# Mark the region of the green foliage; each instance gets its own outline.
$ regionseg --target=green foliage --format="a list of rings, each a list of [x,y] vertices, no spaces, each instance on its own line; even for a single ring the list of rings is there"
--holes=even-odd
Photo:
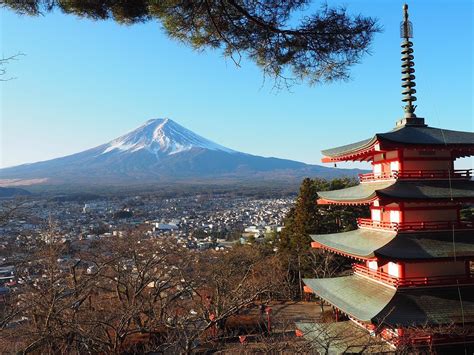
[[[281,234],[280,248],[284,250],[298,252],[307,249],[310,242],[309,234],[313,232],[317,227],[320,221],[316,203],[317,197],[317,192],[316,187],[312,180],[306,177],[302,182],[295,206],[290,211],[285,220],[285,227]]]
[[[323,234],[349,230],[356,228],[356,218],[369,213],[367,207],[349,206],[335,206],[317,205],[318,191],[325,191],[345,188],[357,184],[356,179],[344,178],[335,179],[330,181],[323,179],[312,179],[306,178],[302,183],[300,189],[295,205],[290,211],[285,220],[285,227],[282,232],[280,240],[280,249],[284,251],[292,253],[301,251],[310,248],[311,239],[309,235],[319,233]]]
[[[339,232],[356,229],[356,218],[366,216],[369,212],[368,207],[350,206],[317,205],[318,196],[317,192],[345,188],[358,184],[355,179],[343,178],[330,181],[322,179],[306,179],[302,182],[295,205],[288,214],[284,222],[285,226],[280,235],[279,252],[282,259],[286,261],[290,279],[294,286],[295,292],[301,282],[301,277],[314,276],[315,272],[321,275],[332,275],[343,267],[347,263],[345,259],[339,257],[329,256],[325,252],[317,250],[311,250],[311,234],[323,234]]]
[[[238,66],[244,54],[261,67],[264,73],[287,83],[286,72],[291,71],[297,80],[307,79],[311,84],[348,78],[348,68],[359,61],[367,51],[374,35],[379,29],[374,18],[349,15],[344,8],[323,6],[317,11],[295,20],[299,12],[308,8],[312,0],[291,0],[287,1],[273,0],[258,1],[238,0],[199,0],[195,1],[175,0],[54,0],[30,0],[26,1],[10,0],[3,0],[1,5],[23,14],[37,15],[57,9],[65,13],[98,20],[112,19],[119,23],[130,24],[145,22],[154,20],[159,22],[169,36],[198,50],[209,48],[220,49],[226,57],[230,57]]]

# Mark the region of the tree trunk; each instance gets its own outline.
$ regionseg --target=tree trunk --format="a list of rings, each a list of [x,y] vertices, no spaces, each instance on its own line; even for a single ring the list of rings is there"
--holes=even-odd
[[[301,260],[299,250],[298,252],[298,278],[299,286],[300,296],[300,300],[304,299],[303,298],[303,289],[302,285],[301,268]]]

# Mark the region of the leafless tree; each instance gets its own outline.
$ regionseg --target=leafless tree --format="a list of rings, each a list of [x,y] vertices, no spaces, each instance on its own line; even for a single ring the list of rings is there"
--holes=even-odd
[[[14,77],[7,77],[7,71],[6,66],[13,61],[17,60],[20,56],[24,56],[24,54],[22,53],[18,53],[13,55],[5,57],[6,56],[0,57],[0,81],[8,81],[14,79]]]
[[[21,217],[25,212],[24,207],[28,203],[28,199],[19,197],[17,198],[0,201],[0,227],[7,225],[12,219],[17,219]]]
[[[279,290],[278,263],[274,256],[263,256],[251,248],[238,248],[227,253],[190,251],[170,241],[145,238],[138,233],[119,238],[110,238],[95,244],[93,248],[81,245],[82,250],[68,257],[65,245],[56,233],[53,224],[38,239],[33,253],[16,265],[20,286],[13,293],[9,303],[9,311],[3,314],[0,325],[5,330],[1,336],[1,341],[25,353],[37,352],[88,353],[121,353],[125,351],[139,352],[146,348],[150,350],[189,353],[204,346],[211,346],[227,335],[225,322],[245,308],[270,299],[273,294]]]
[[[312,271],[316,278],[325,278],[337,276],[339,274],[347,268],[347,259],[341,257],[332,253],[327,252],[320,249],[310,249],[307,254],[308,259],[310,263]]]

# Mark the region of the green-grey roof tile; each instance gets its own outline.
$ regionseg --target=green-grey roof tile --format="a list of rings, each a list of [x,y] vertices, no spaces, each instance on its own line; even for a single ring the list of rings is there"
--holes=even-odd
[[[407,181],[399,181],[364,183],[344,189],[318,192],[319,197],[330,200],[345,202],[364,200],[370,199],[376,196],[386,197],[396,199],[412,200],[435,199],[449,199],[453,198],[458,199],[474,199],[474,181],[461,181],[457,180],[451,181],[446,180],[428,181],[415,180]]]
[[[362,148],[370,146],[374,140],[374,138],[370,138],[361,141],[330,149],[324,150],[322,152],[323,155],[329,157],[343,155],[343,154],[362,149]]]
[[[474,257],[474,230],[460,230],[448,231],[398,233],[360,228],[349,232],[319,235],[312,235],[312,240],[331,248],[339,250],[345,253],[364,258],[381,257],[397,260],[424,259],[443,258],[453,258]]]
[[[389,243],[394,238],[396,234],[392,232],[378,231],[363,229],[357,229],[352,231],[340,233],[317,235],[313,235],[311,236],[314,241],[322,244],[328,247],[342,251],[349,254],[365,258],[371,258],[375,256],[374,252],[378,249]]]
[[[303,280],[318,296],[355,318],[365,322],[385,323],[394,326],[414,326],[428,324],[436,324],[467,323],[474,322],[474,285],[454,287],[437,287],[419,288],[411,287],[395,289],[375,282],[359,275],[348,276],[325,279],[307,279]]]
[[[386,188],[395,183],[393,180],[388,182],[382,182],[366,183],[343,189],[337,190],[328,191],[324,191],[318,192],[319,197],[332,200],[337,200],[350,202],[351,201],[363,200],[368,199],[374,197],[377,190],[381,190]]]
[[[377,140],[384,140],[397,143],[412,145],[469,145],[474,146],[474,132],[456,131],[431,127],[424,127],[407,125],[385,133],[377,133],[374,137],[350,144],[322,151],[324,156],[333,157],[341,156],[368,147]]]
[[[393,130],[389,132],[375,135],[380,139],[389,140],[393,142],[408,144],[429,145],[474,145],[474,133],[472,132],[450,130],[432,127],[404,126],[402,128]]]
[[[382,312],[375,317],[374,321],[378,322],[382,322],[396,326],[415,326],[429,324],[437,324],[439,325],[457,323],[457,324],[474,322],[474,286],[461,286],[459,287],[415,288],[399,289],[396,295],[387,305]]]
[[[400,233],[388,243],[375,251],[375,255],[387,258],[393,258],[398,260],[419,259],[446,258],[453,258],[474,257],[474,230],[456,230],[454,231],[425,232],[411,233]]]
[[[390,301],[396,293],[395,289],[391,288],[369,281],[362,277],[354,275],[334,278],[320,279],[303,279],[304,283],[312,289],[319,297],[336,306],[344,312],[362,321],[368,322],[378,315]]]
[[[434,181],[400,181],[382,190],[378,191],[378,195],[399,199],[441,199],[460,198],[474,198],[474,181],[461,181],[457,180],[453,181],[444,180]]]

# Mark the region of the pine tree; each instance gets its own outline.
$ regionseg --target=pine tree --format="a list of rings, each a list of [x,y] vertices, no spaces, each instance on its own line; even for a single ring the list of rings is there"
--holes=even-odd
[[[318,227],[320,221],[320,217],[316,203],[318,195],[317,194],[316,186],[311,179],[307,178],[302,182],[295,206],[290,212],[285,222],[288,223],[282,231],[281,242],[281,247],[288,250],[305,250],[309,248],[311,240],[309,234],[314,232]]]
[[[287,269],[294,283],[298,285],[300,296],[302,296],[302,285],[301,278],[312,273],[315,254],[319,253],[319,259],[323,262],[326,253],[311,250],[311,234],[320,234],[335,233],[356,228],[356,217],[368,213],[367,207],[349,206],[330,206],[317,204],[318,191],[340,189],[355,185],[357,180],[349,178],[342,178],[329,181],[322,179],[313,179],[305,178],[302,183],[294,206],[289,212],[284,221],[284,228],[281,233],[279,245],[280,256],[287,261]],[[336,258],[326,266],[338,268],[341,266],[340,260]]]
[[[169,37],[198,50],[210,48],[221,50],[224,55],[231,58],[237,66],[241,66],[241,58],[246,57],[253,61],[263,70],[264,74],[276,79],[277,83],[286,84],[289,76],[298,81],[306,79],[312,84],[349,78],[349,68],[360,61],[367,52],[375,33],[381,31],[374,18],[348,14],[344,7],[323,5],[318,9],[309,7],[311,0],[259,0],[255,1],[227,0],[186,1],[180,0],[126,0],[121,1],[99,0],[22,0],[1,0],[1,7],[11,9],[21,14],[40,15],[56,10],[69,14],[99,20],[113,20],[119,23],[128,25],[152,21],[159,22]],[[305,11],[302,17],[300,11]]]

